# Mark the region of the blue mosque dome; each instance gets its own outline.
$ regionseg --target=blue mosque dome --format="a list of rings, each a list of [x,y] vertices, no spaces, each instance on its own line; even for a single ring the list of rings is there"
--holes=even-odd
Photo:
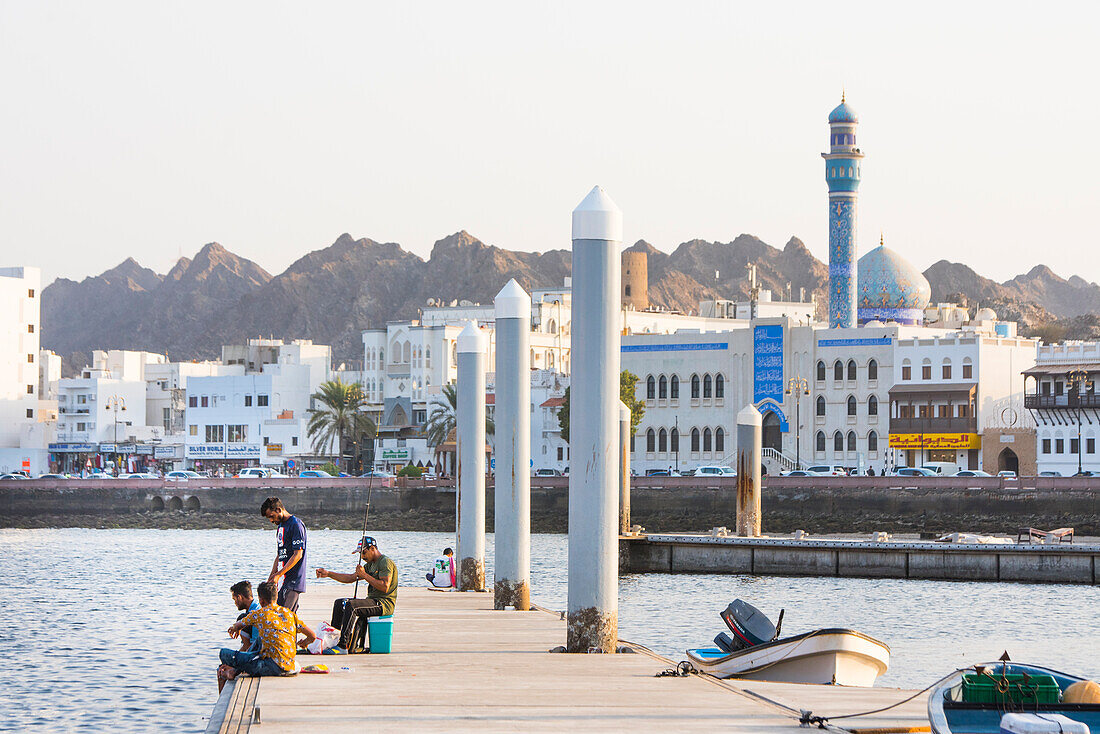
[[[857,301],[858,320],[861,325],[871,321],[893,321],[906,324],[923,324],[923,310],[931,300],[931,290],[928,281],[918,269],[894,251],[887,248],[880,242],[880,246],[870,251],[858,260],[857,273],[858,290]]]
[[[858,116],[854,108],[847,104],[842,95],[842,102],[837,107],[833,109],[828,118],[828,123],[858,123]]]

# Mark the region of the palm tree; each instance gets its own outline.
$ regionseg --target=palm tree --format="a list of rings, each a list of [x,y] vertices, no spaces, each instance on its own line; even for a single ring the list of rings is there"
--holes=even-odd
[[[313,453],[322,455],[335,439],[338,454],[342,454],[343,440],[348,437],[356,446],[363,438],[372,439],[376,436],[376,427],[373,421],[363,410],[367,399],[360,383],[346,383],[339,378],[322,383],[311,397],[320,407],[308,410],[309,420],[306,433],[312,441]]]
[[[423,432],[430,446],[437,446],[445,442],[456,426],[457,398],[457,391],[455,382],[442,386],[442,395],[434,400],[432,409],[424,426]],[[495,424],[487,415],[486,420],[486,433],[492,435],[495,431]]]

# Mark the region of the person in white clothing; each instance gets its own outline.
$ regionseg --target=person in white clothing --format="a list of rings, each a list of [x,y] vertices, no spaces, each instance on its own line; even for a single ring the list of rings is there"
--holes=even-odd
[[[443,551],[443,555],[437,558],[434,563],[432,571],[426,574],[426,578],[435,588],[454,588],[456,585],[456,571],[453,556],[453,550],[448,547]]]

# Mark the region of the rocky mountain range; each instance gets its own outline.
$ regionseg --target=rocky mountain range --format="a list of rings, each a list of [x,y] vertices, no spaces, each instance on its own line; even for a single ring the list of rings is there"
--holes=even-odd
[[[68,373],[83,366],[93,349],[137,349],[165,353],[173,360],[217,358],[221,345],[259,336],[308,339],[332,345],[337,360],[359,361],[362,329],[382,327],[389,320],[414,318],[429,299],[445,303],[460,300],[489,303],[506,280],[514,276],[526,290],[559,286],[570,273],[570,251],[520,252],[487,245],[463,230],[436,242],[427,261],[397,245],[342,235],[330,246],[308,253],[275,277],[256,264],[215,243],[206,244],[192,259],[181,258],[167,274],[158,274],[130,258],[104,273],[81,280],[58,279],[42,291],[42,346],[64,356]],[[794,236],[780,250],[751,235],[741,235],[729,243],[689,240],[668,254],[641,240],[628,249],[649,253],[649,297],[653,306],[686,312],[697,310],[700,299],[747,297],[747,265],[756,264],[758,282],[780,297],[816,294],[822,304],[829,270]],[[1049,337],[1085,337],[1100,329],[1100,287],[1075,276],[1064,280],[1042,265],[1001,284],[983,277],[967,266],[940,260],[924,272],[933,287],[933,300],[993,307],[1002,316],[1020,320],[1023,330]]]

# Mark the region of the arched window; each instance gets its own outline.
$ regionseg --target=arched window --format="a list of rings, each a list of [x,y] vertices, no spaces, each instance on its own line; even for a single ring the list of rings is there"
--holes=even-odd
[[[714,390],[716,399],[724,399],[724,377],[721,373],[715,376],[715,381]]]
[[[928,358],[924,358],[922,361],[921,380],[930,380],[932,377],[932,371],[931,360]]]
[[[656,432],[651,428],[646,431],[646,450],[649,454],[655,452],[656,448]]]
[[[679,433],[677,428],[673,428],[670,434],[670,451],[675,453],[679,452]]]
[[[658,397],[661,399],[667,399],[667,379],[665,375],[660,375],[658,383]]]
[[[910,360],[907,358],[903,360],[901,368],[901,378],[904,382],[912,379],[912,368]]]
[[[849,431],[847,435],[847,450],[850,452],[855,452],[856,450],[857,442],[856,435],[854,431]]]
[[[411,363],[411,347],[410,343],[406,341],[402,346],[402,363],[407,364]]]
[[[703,432],[703,451],[708,452],[712,450],[712,433],[710,428],[705,428]]]
[[[707,399],[712,397],[712,379],[710,375],[706,374],[703,379],[703,398]]]
[[[833,370],[834,374],[833,378],[835,382],[839,382],[843,381],[844,377],[844,367],[843,363],[838,359],[834,364]]]
[[[670,399],[675,400],[679,400],[679,379],[677,375],[672,375],[670,381]]]
[[[824,453],[826,449],[826,434],[822,431],[817,431],[815,438],[815,449],[817,452]]]
[[[857,416],[857,403],[856,399],[853,395],[849,395],[847,399],[847,416]]]
[[[945,358],[941,366],[941,374],[943,380],[950,380],[952,376],[952,365],[949,359]]]
[[[700,396],[700,380],[697,374],[693,374],[691,378],[691,387],[690,391],[692,399],[698,399]]]
[[[425,351],[425,367],[431,367],[431,350],[429,346]]]
[[[855,381],[857,378],[857,368],[855,360],[849,360],[847,367],[847,379],[850,381]]]
[[[826,401],[824,397],[819,395],[816,399],[816,415],[822,417],[826,415]]]
[[[377,369],[381,369],[384,362],[384,349],[379,349],[378,353],[377,364]]]
[[[401,357],[401,346],[399,342],[395,341],[391,345],[390,349],[394,364],[400,363]]]
[[[844,435],[839,431],[835,431],[833,439],[833,449],[835,453],[839,454],[843,452],[844,448]]]
[[[816,367],[816,377],[817,381],[822,382],[826,381],[826,366],[824,362],[819,360]]]
[[[867,412],[869,416],[878,416],[878,400],[876,395],[870,395],[868,399],[867,408]]]
[[[655,378],[651,375],[649,375],[646,380],[646,399],[651,400],[655,399],[656,385]]]
[[[667,452],[667,431],[663,428],[658,431],[658,452]]]
[[[872,359],[868,362],[867,373],[867,380],[878,380],[878,365],[876,359]]]
[[[867,446],[869,454],[873,455],[878,453],[878,437],[876,431],[870,431],[867,440]]]
[[[552,370],[555,366],[555,355],[553,351],[547,351],[547,368]]]
[[[963,361],[962,370],[962,379],[973,379],[973,367],[972,362],[970,357],[964,357]]]
[[[690,436],[690,444],[692,452],[699,452],[700,448],[700,431],[696,428],[692,428]]]
[[[714,438],[715,444],[715,452],[725,452],[724,441],[725,434],[723,429],[720,427],[715,430]]]
[[[549,319],[547,326],[547,332],[551,334],[557,334],[557,325],[555,319]]]

